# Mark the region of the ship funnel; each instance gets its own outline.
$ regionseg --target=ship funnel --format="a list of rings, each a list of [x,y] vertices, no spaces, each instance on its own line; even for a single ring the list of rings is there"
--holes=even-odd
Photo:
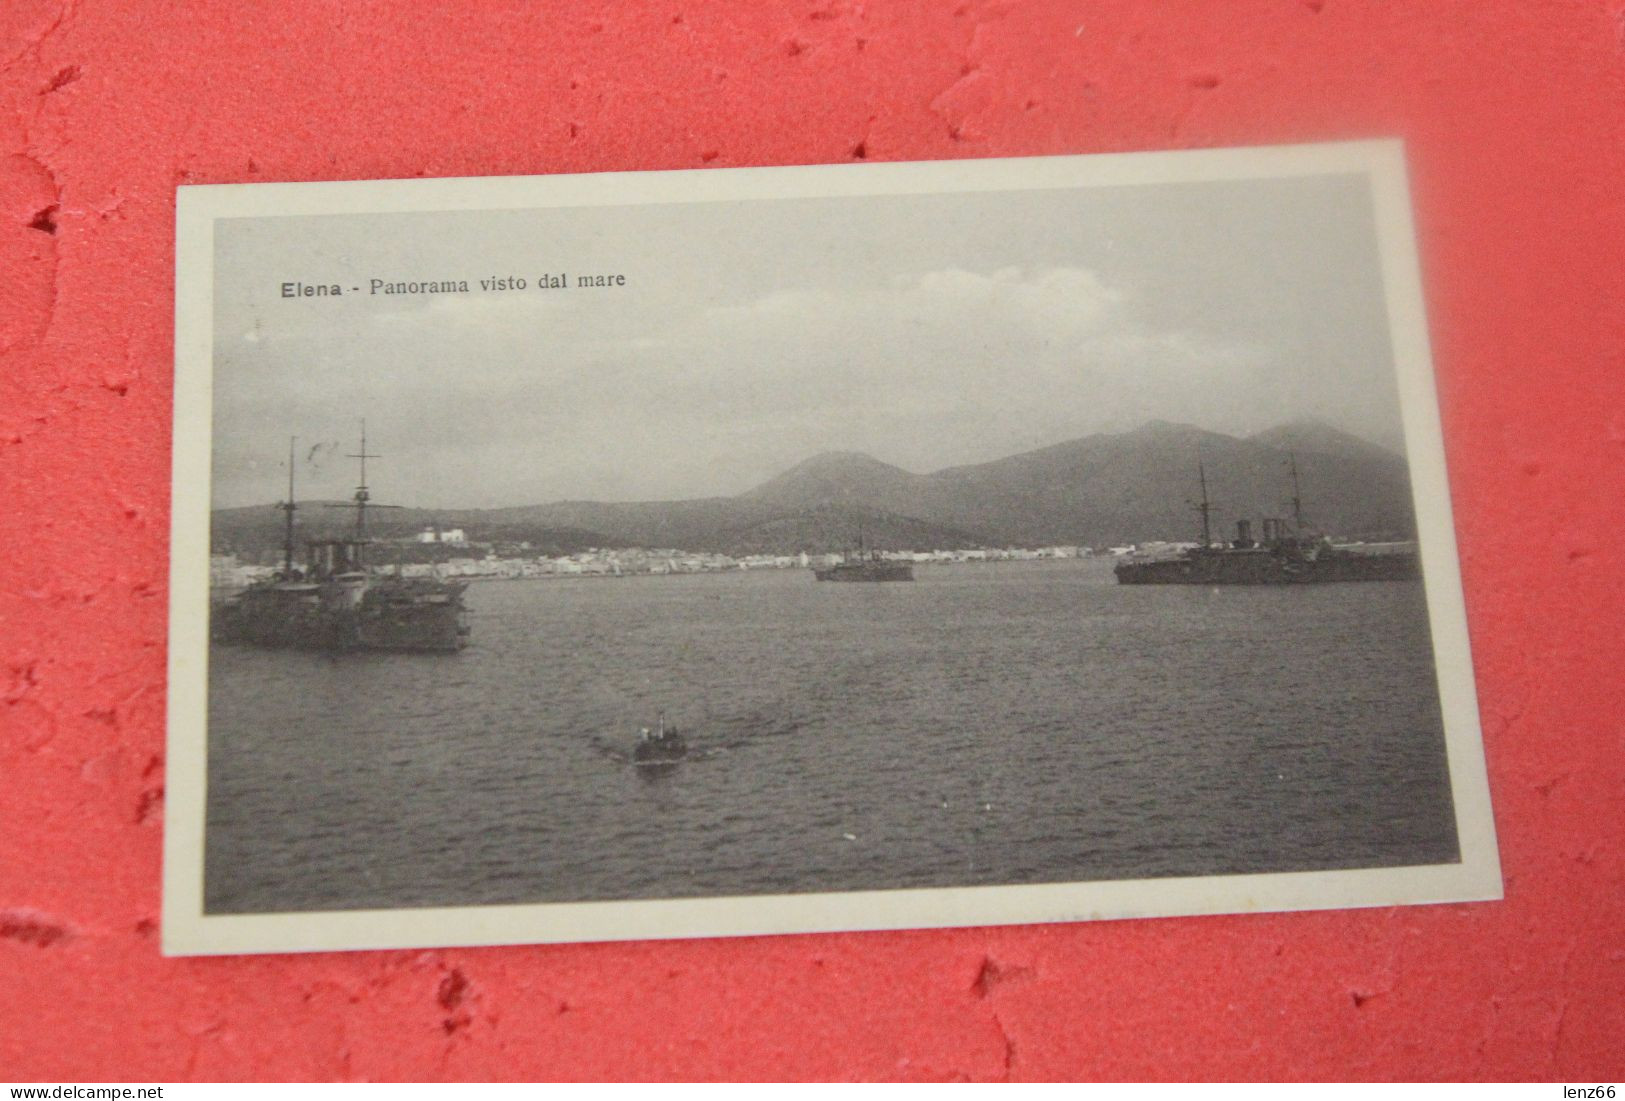
[[[1286,537],[1285,520],[1280,518],[1265,518],[1263,522],[1263,538],[1268,543],[1278,542]]]
[[[1237,523],[1237,530],[1236,547],[1244,549],[1255,546],[1251,533],[1251,522],[1247,519],[1239,519]]]

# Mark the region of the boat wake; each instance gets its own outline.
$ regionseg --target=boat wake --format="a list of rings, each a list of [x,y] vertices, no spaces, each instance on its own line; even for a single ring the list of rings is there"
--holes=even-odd
[[[714,720],[697,729],[683,731],[687,751],[681,758],[653,761],[639,761],[636,756],[637,743],[636,735],[592,735],[590,745],[601,758],[618,764],[662,767],[710,760],[763,745],[778,738],[795,735],[810,724],[805,720],[780,716],[772,718],[758,714],[727,720]]]

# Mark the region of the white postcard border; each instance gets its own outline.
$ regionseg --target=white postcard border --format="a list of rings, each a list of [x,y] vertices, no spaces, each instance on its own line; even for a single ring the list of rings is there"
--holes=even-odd
[[[1396,140],[1294,146],[959,161],[543,176],[182,187],[177,191],[176,361],[173,457],[169,677],[162,947],[167,956],[721,936],[1013,924],[1499,899],[1502,885],[1484,758],[1403,149]],[[1313,176],[1357,172],[1370,178],[1422,557],[1461,859],[1457,864],[1314,872],[759,896],[208,916],[203,891],[207,730],[208,610],[215,220],[234,217],[566,207],[1038,189]]]

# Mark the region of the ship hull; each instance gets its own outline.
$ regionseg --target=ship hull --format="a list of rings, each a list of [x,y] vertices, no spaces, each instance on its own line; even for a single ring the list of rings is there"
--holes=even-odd
[[[1273,585],[1416,580],[1421,576],[1416,554],[1329,554],[1312,559],[1288,557],[1271,554],[1218,552],[1144,561],[1119,562],[1113,571],[1120,584],[1255,585]]]
[[[827,568],[814,570],[815,579],[819,581],[848,582],[889,582],[914,580],[912,566],[906,563],[882,562],[875,563],[840,564]]]
[[[469,632],[460,586],[394,586],[385,584],[363,591],[356,600],[338,600],[330,586],[283,584],[248,591],[214,609],[211,632],[216,641],[264,647],[334,651],[377,651],[451,654],[467,647]]]
[[[677,740],[671,744],[660,742],[641,743],[634,748],[633,763],[641,767],[655,767],[675,764],[685,759],[687,755],[687,745]]]

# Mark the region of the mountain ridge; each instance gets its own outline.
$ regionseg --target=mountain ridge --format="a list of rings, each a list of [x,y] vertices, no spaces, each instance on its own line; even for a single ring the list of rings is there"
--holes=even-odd
[[[635,545],[737,553],[786,553],[842,550],[862,536],[868,545],[893,549],[1072,544],[1093,546],[1194,537],[1198,465],[1205,471],[1220,536],[1237,518],[1290,515],[1291,464],[1295,462],[1307,521],[1338,535],[1406,536],[1414,530],[1407,465],[1401,455],[1320,421],[1294,421],[1243,438],[1170,421],[1152,421],[1122,433],[1099,433],[993,460],[917,474],[858,451],[820,452],[736,496],[636,502],[566,501],[491,509],[408,509],[375,514],[374,530],[383,535],[405,535],[431,523],[466,528],[470,539],[487,539],[491,532],[538,546]],[[281,543],[280,515],[264,505],[215,512],[216,546]],[[341,530],[343,521],[323,523],[301,511],[306,532]]]

